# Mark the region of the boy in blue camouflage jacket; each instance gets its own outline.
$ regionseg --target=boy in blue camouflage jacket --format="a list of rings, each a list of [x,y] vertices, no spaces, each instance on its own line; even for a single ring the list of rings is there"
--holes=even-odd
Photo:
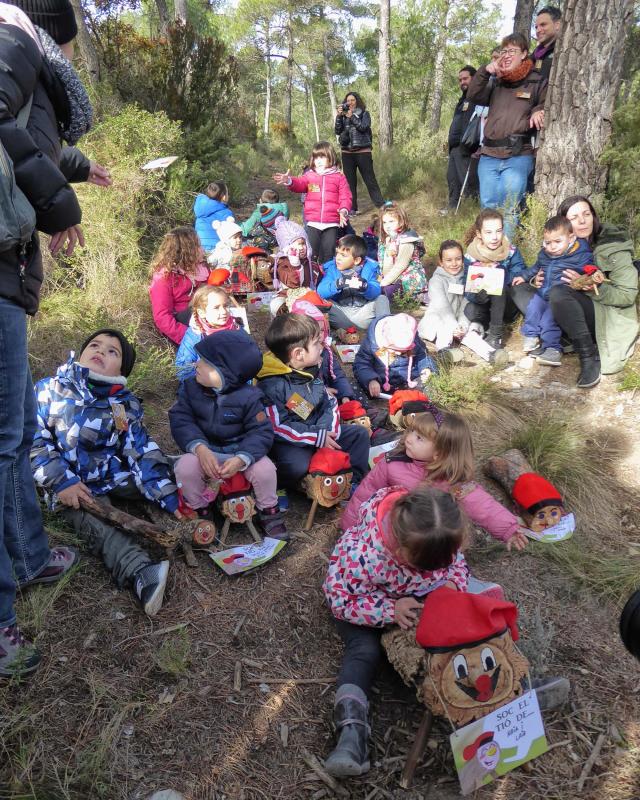
[[[68,361],[58,369],[56,376],[41,380],[35,385],[38,425],[31,452],[31,465],[36,485],[43,489],[50,508],[65,506],[64,515],[72,524],[76,534],[94,555],[100,555],[119,586],[130,585],[139,599],[147,616],[154,616],[161,608],[169,567],[169,561],[155,562],[132,538],[82,508],[81,501],[96,495],[132,499],[145,498],[180,519],[179,498],[170,463],[144,427],[142,405],[127,387],[127,380],[135,361],[135,350],[122,333],[113,329],[102,329],[89,336],[80,349],[79,359],[75,360],[72,352]]]

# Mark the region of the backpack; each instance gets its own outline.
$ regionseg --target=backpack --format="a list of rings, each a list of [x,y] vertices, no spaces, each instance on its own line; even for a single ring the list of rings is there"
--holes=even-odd
[[[0,253],[15,248],[24,248],[31,240],[36,224],[36,216],[35,211],[24,194],[16,184],[12,160],[0,141]],[[17,127],[25,129],[30,112],[33,98],[31,96],[27,103],[20,111],[16,119]]]

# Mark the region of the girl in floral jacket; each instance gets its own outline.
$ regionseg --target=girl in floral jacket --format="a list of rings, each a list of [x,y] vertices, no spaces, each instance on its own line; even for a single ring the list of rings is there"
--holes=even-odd
[[[383,627],[394,623],[407,630],[416,622],[426,594],[438,586],[446,585],[464,592],[467,588],[468,569],[461,551],[468,524],[451,494],[423,485],[410,491],[398,486],[381,489],[364,503],[357,524],[344,533],[334,549],[323,588],[345,647],[342,665],[338,676],[335,706],[335,720],[340,739],[337,746],[325,762],[326,769],[334,776],[360,775],[368,771],[368,695],[382,655],[380,639]]]

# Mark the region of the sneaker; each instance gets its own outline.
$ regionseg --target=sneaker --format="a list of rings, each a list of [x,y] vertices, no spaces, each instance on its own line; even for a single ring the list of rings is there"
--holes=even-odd
[[[286,541],[290,541],[290,536],[286,528],[283,517],[278,505],[276,505],[269,509],[258,509],[258,516],[260,524],[265,536],[271,538]]]
[[[0,629],[0,677],[16,677],[30,673],[37,669],[41,661],[41,655],[34,645],[22,635],[16,623]]]
[[[470,575],[466,592],[474,594],[482,595],[501,601],[505,601],[505,598],[503,589],[499,584],[480,580]]]
[[[545,352],[545,348],[541,345],[539,345],[528,353],[529,356],[536,358],[541,355]]]
[[[47,584],[56,582],[69,572],[74,565],[79,561],[79,554],[75,549],[67,547],[58,547],[51,550],[49,561],[45,567],[33,578],[23,583],[18,587],[22,590],[37,584]]]
[[[522,344],[522,349],[524,353],[530,353],[538,348],[539,342],[539,338],[536,336],[524,336]]]
[[[463,361],[464,356],[460,348],[448,347],[437,352],[436,360],[445,366],[452,366]]]
[[[150,617],[155,616],[161,609],[169,571],[169,560],[149,564],[137,571],[134,577],[134,590],[142,605],[145,614]]]
[[[562,351],[554,348],[545,348],[541,354],[535,357],[537,362],[544,365],[555,366],[560,366],[562,358]]]

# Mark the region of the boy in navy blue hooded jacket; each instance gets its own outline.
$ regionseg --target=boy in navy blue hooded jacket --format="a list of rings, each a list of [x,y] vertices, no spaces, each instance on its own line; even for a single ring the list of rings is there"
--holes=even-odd
[[[273,442],[273,430],[265,412],[260,391],[247,383],[256,376],[262,365],[262,356],[257,345],[245,331],[222,331],[204,338],[195,347],[198,357],[195,376],[186,380],[180,389],[177,401],[169,412],[171,432],[176,442],[185,453],[175,465],[175,474],[186,501],[194,509],[204,509],[216,498],[220,483],[243,470],[254,491],[260,522],[265,534],[272,538],[288,539],[288,535],[279,509],[276,491],[277,481],[275,465],[267,456]]]
[[[564,270],[570,269],[582,274],[587,266],[593,264],[593,254],[587,241],[575,237],[570,221],[565,217],[558,215],[549,219],[544,225],[543,246],[537,260],[532,266],[518,274],[509,276],[513,285],[531,280],[542,270],[543,282],[528,304],[521,332],[524,338],[523,350],[535,357],[539,363],[551,366],[560,366],[562,351],[560,326],[555,321],[548,300],[551,287],[561,283]]]

